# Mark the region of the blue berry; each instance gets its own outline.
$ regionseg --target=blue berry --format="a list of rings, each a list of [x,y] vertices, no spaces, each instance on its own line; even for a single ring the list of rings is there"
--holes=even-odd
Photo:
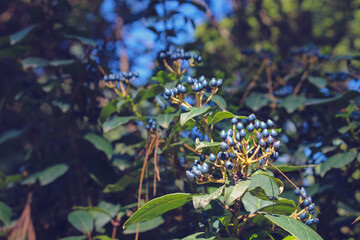
[[[202,75],[199,79],[199,82],[204,82],[205,81],[205,77],[203,76]]]
[[[267,139],[268,146],[269,144],[270,146],[274,144],[274,138],[271,136],[270,135]]]
[[[318,224],[319,223],[319,219],[318,218],[314,218],[313,221],[314,224]]]
[[[170,96],[171,95],[171,91],[167,88],[165,88],[164,93],[166,95]]]
[[[268,129],[264,129],[262,132],[263,137],[267,138],[269,136],[269,132]]]
[[[264,139],[260,139],[259,141],[259,145],[262,147],[265,147],[266,145],[266,143]]]
[[[304,194],[307,198],[307,194],[306,191],[304,187],[300,187],[302,188],[300,189],[303,194],[302,196],[301,194],[301,196],[304,200],[304,197],[303,196]]]
[[[227,143],[223,142],[222,142],[220,146],[222,148],[220,149],[227,150],[229,146],[228,145]]]
[[[227,143],[229,146],[234,146],[235,144],[235,140],[234,142],[233,138],[229,137],[228,136]]]
[[[222,160],[226,160],[226,154],[223,152],[219,152],[217,156],[218,159]]]
[[[260,166],[264,165],[265,163],[264,159],[260,159],[258,162]]]
[[[233,169],[233,163],[229,161],[228,160],[225,164],[226,168],[229,170]]]
[[[227,134],[226,134],[225,130],[222,130],[220,134],[220,138],[224,140],[227,138]]]
[[[240,133],[240,137],[243,138],[246,136],[246,131],[243,129],[241,129],[239,133]]]
[[[306,225],[310,225],[314,224],[314,219],[310,219],[305,222]]]
[[[279,153],[275,151],[274,151],[272,155],[271,154],[271,159],[275,161],[279,158]]]
[[[208,83],[205,79],[202,83],[203,88],[206,88],[208,85]]]
[[[238,123],[238,119],[235,117],[234,117],[231,119],[231,123],[234,125]]]
[[[241,141],[241,139],[240,132],[238,132],[235,134],[235,138],[237,141]]]
[[[271,136],[275,138],[276,136],[277,138],[278,134],[274,129],[271,129],[270,134]]]
[[[199,164],[196,165],[197,170],[200,170],[201,172],[202,166]]]
[[[192,172],[197,178],[201,176],[202,174],[200,170],[196,169],[192,169]]]
[[[236,129],[240,131],[242,129],[244,129],[244,127],[243,123],[239,122],[236,124]]]
[[[218,79],[217,81],[217,85],[216,83],[217,87],[221,87],[223,84],[223,80],[222,79]]]
[[[267,122],[268,127],[270,127],[270,128],[274,126],[274,122],[272,120],[268,119]]]
[[[216,157],[215,154],[211,153],[209,156],[209,161],[211,162],[215,162],[216,161]]]
[[[227,137],[228,136],[232,137],[233,136],[233,132],[232,129],[228,129],[227,133]]]
[[[255,113],[254,115],[253,113],[248,116],[248,121],[253,122],[257,119],[256,118]]]
[[[194,166],[196,166],[201,163],[200,162],[198,159],[195,159],[194,162]]]
[[[267,128],[267,124],[265,122],[261,121],[260,124],[260,128],[262,129],[266,129]]]
[[[187,170],[186,173],[187,178],[191,181],[191,182],[195,180],[196,177],[195,176],[193,173]]]
[[[228,152],[224,152],[225,157],[225,161],[226,160],[230,158],[230,156]]]
[[[202,165],[201,170],[199,170],[203,173],[201,174],[205,174],[208,173],[209,169],[209,165],[208,164],[204,162]]]
[[[206,154],[201,153],[200,158],[200,162],[204,162],[206,158],[205,155]]]
[[[300,214],[300,219],[303,220],[307,217],[307,213],[306,212],[302,212],[304,213]]]
[[[276,150],[280,149],[281,145],[281,142],[280,141],[276,141],[276,143],[275,141],[273,145]]]
[[[213,77],[210,81],[210,84],[209,82],[210,87],[216,87],[217,85],[217,80],[214,78]]]
[[[257,132],[256,131],[256,136],[257,140],[263,139],[262,138],[262,137],[261,133]]]
[[[296,190],[295,188],[294,193],[296,196],[300,196],[300,192],[297,188]]]
[[[194,81],[192,77],[190,76],[189,76],[186,78],[186,82],[191,85],[195,82]]]
[[[247,130],[250,132],[252,132],[254,130],[254,126],[253,123],[251,123],[247,126]]]
[[[234,159],[238,156],[234,153],[232,152],[229,154],[231,156],[229,157]]]
[[[254,128],[256,129],[260,128],[260,121],[258,120],[256,120],[254,124]]]
[[[308,210],[310,214],[312,214],[316,211],[315,210],[314,206],[310,204],[308,207]]]

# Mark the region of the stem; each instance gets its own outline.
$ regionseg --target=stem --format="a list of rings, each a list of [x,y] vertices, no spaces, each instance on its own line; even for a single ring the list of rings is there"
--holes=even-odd
[[[237,217],[236,214],[236,212],[231,208],[222,202],[221,200],[217,199],[216,200],[217,202],[227,210],[235,217]]]
[[[313,64],[313,63],[309,65],[308,66],[304,72],[300,80],[295,88],[293,93],[292,96],[296,96],[298,93],[303,83],[307,77],[311,68],[312,68]]]

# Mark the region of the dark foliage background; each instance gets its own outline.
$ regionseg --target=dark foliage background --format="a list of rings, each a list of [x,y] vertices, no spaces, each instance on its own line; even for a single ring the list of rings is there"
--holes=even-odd
[[[264,118],[271,116],[283,130],[282,142],[286,145],[281,161],[295,165],[316,164],[314,168],[288,173],[289,177],[299,185],[309,186],[309,191],[322,212],[318,232],[325,239],[359,239],[360,231],[359,223],[351,224],[360,213],[359,132],[359,87],[348,89],[349,80],[358,79],[358,50],[360,46],[360,0],[341,1],[333,0],[289,0],[187,1],[141,0],[137,1],[115,0],[1,0],[0,5],[0,77],[2,85],[0,91],[0,201],[12,209],[10,215],[6,206],[0,205],[1,234],[3,238],[16,239],[14,232],[24,231],[24,226],[28,226],[27,240],[36,234],[36,239],[58,239],[82,234],[66,219],[74,206],[98,206],[102,200],[110,204],[114,216],[121,212],[121,225],[135,209],[131,204],[136,203],[139,172],[143,159],[137,156],[145,144],[143,126],[133,119],[111,131],[103,131],[103,124],[110,115],[135,116],[131,108],[114,97],[114,93],[105,87],[102,81],[103,72],[138,71],[140,76],[131,92],[132,97],[153,83],[151,79],[162,68],[155,62],[159,52],[170,47],[180,47],[199,53],[203,59],[203,64],[188,71],[191,75],[224,78],[225,86],[219,94],[225,99],[229,110],[238,115],[248,115],[251,111]],[[165,215],[165,223],[140,235],[140,239],[169,239],[185,237],[193,232],[189,224],[194,221],[192,206],[188,205]],[[157,195],[182,191],[194,191],[193,186],[184,185],[184,168],[179,162],[178,152],[186,156],[184,148],[174,146],[159,159],[162,165],[176,170],[163,172]],[[248,57],[243,53],[245,49],[265,50],[271,52],[274,92],[282,90],[273,102],[269,94],[265,72],[251,91],[246,101],[241,100],[262,62],[256,56]],[[292,50],[308,44],[317,45],[321,54],[330,55],[331,59],[310,67],[293,62]],[[142,117],[174,112],[172,107],[162,111],[159,98],[150,97],[139,104]],[[292,92],[285,93],[284,86],[296,87],[304,72],[319,79],[304,81],[295,99],[288,98]],[[106,224],[92,235],[111,235],[113,227],[105,217]],[[109,184],[113,184],[127,176],[136,176],[120,183],[121,191],[104,191]],[[119,226],[117,239],[132,239],[135,235],[124,232]],[[339,164],[347,153],[353,154],[347,164]],[[345,71],[345,78],[325,73]],[[325,170],[324,163],[333,156],[338,156]],[[283,195],[291,198],[292,190],[290,184]],[[21,220],[27,219],[33,223],[22,224]],[[321,161],[313,156],[323,154]],[[172,132],[170,128],[165,130],[166,136]],[[24,210],[27,205],[31,213]]]

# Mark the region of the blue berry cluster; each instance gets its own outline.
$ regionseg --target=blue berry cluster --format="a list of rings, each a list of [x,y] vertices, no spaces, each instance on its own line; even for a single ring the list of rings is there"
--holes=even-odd
[[[204,76],[201,76],[198,80],[197,78],[193,78],[190,76],[189,75],[186,79],[186,82],[190,85],[192,86],[191,90],[197,93],[197,92],[201,92],[203,90],[207,90],[205,89],[209,86],[213,89],[221,87],[223,85],[223,81],[222,79],[218,79],[212,78],[209,83],[207,81]]]
[[[180,84],[178,84],[177,87],[175,87],[171,89],[165,88],[163,95],[164,99],[166,100],[170,100],[171,97],[177,98],[178,97],[182,98],[184,97],[183,94],[185,94],[187,91],[186,87],[184,85]]]
[[[330,59],[329,55],[323,54],[320,53],[319,49],[316,45],[312,44],[308,44],[310,45],[303,46],[292,50],[291,53],[292,56],[302,56],[304,55],[308,57],[317,57],[319,61],[325,61]]]
[[[243,176],[247,174],[248,169],[265,168],[268,166],[268,161],[273,162],[277,160],[279,156],[278,150],[280,149],[281,145],[280,141],[275,140],[278,135],[277,131],[273,128],[275,123],[270,119],[265,122],[257,120],[255,114],[250,114],[247,119],[240,121],[235,117],[230,121],[234,126],[226,131],[222,130],[220,134],[222,141],[220,145],[221,150],[217,154],[211,153],[208,157],[209,161],[216,167],[220,168],[223,175],[223,180],[214,180],[211,175],[207,176],[206,179],[197,179],[196,177],[202,177],[192,170],[187,173],[188,179],[193,182],[196,178],[198,184],[204,181],[211,182],[218,182],[226,179],[226,169],[232,174],[234,180],[237,181]]]
[[[199,159],[194,160],[193,165],[193,166],[190,171],[188,170],[187,169],[186,174],[187,178],[191,181],[195,181],[197,179],[201,182],[206,181],[211,177],[213,177],[208,173],[209,171],[209,165],[205,162],[206,156],[202,153],[199,158]]]
[[[354,79],[350,80],[347,84],[347,86],[348,90],[352,90],[355,91],[360,92],[360,79]]]
[[[201,133],[196,126],[190,130],[184,131],[181,132],[181,137],[187,138],[191,138],[194,142],[198,137],[199,141],[209,141],[208,136]]]
[[[192,57],[195,63],[200,63],[202,62],[202,57],[197,54],[190,55],[192,54],[189,52],[187,52],[183,49],[177,49],[173,51],[169,50],[167,51],[163,51],[159,53],[159,58],[161,61],[165,61],[164,60],[168,63],[171,63],[175,61],[182,60],[190,60]]]
[[[298,197],[299,205],[303,209],[298,212],[295,212],[292,216],[303,221],[306,220],[305,223],[306,225],[310,225],[319,223],[319,219],[317,218],[312,219],[311,216],[315,213],[315,209],[314,205],[315,205],[312,201],[312,200],[311,196],[308,196],[304,187],[301,187],[300,191],[297,189],[294,190],[294,194]],[[307,198],[304,197],[306,196]],[[309,213],[309,218],[308,216]]]
[[[241,52],[243,55],[248,56],[253,56],[255,54],[255,50],[253,49],[242,49]]]
[[[139,74],[136,72],[123,72],[120,74],[113,74],[105,75],[104,78],[105,81],[114,82],[126,82],[126,80],[131,81],[129,80],[134,80],[139,77]]]
[[[292,93],[294,89],[294,87],[290,85],[286,85],[281,88],[277,90],[275,90],[273,94],[278,97],[282,97],[292,94]]]
[[[328,76],[331,81],[346,81],[351,75],[347,72],[340,71],[335,73],[330,72],[326,72],[325,75],[327,78]]]
[[[155,119],[149,118],[151,119],[147,119],[145,126],[145,129],[148,131],[156,131],[157,125],[157,120]]]

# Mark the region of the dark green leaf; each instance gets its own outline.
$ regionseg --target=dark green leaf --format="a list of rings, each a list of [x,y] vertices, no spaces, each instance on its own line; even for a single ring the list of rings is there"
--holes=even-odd
[[[326,87],[327,83],[327,80],[326,79],[322,77],[308,76],[308,81],[315,86],[320,89]]]
[[[95,40],[79,36],[73,35],[71,35],[65,34],[64,36],[70,39],[75,39],[86,45],[91,45],[89,46],[96,47],[97,45],[97,44]]]
[[[77,210],[72,212],[68,215],[68,221],[78,230],[87,235],[91,233],[93,229],[93,218],[91,214],[86,211]]]
[[[44,67],[49,65],[49,61],[45,59],[41,58],[34,57],[30,57],[22,60],[22,65],[23,63],[24,68],[31,68]]]
[[[126,124],[128,122],[133,119],[135,119],[135,117],[130,117],[131,116],[127,117],[115,117],[110,120],[106,121],[103,125],[103,128],[104,132],[107,132],[115,128],[120,125]]]
[[[96,134],[92,133],[89,133],[84,136],[84,139],[88,141],[94,145],[96,149],[97,149],[104,152],[109,160],[110,159],[111,159],[113,153],[113,149],[111,144],[109,141],[102,137]]]
[[[245,102],[245,105],[251,109],[255,111],[256,111],[267,105],[269,100],[268,98],[263,96],[259,93],[251,93],[247,98]]]
[[[110,217],[111,219],[112,217],[107,211],[102,209],[103,208],[95,207],[87,207],[79,206],[75,206],[71,209],[76,210],[91,211],[98,212],[102,213]]]
[[[97,209],[98,208],[99,208],[107,212],[109,214],[106,214],[98,211],[94,218],[95,220],[95,229],[98,231],[108,223],[114,217],[119,213],[120,208],[120,204],[113,204],[103,201],[101,201],[98,205]]]
[[[197,232],[199,233],[195,233],[180,240],[212,240],[216,239],[217,235],[216,233],[210,232]]]
[[[239,183],[235,184],[226,184],[225,191],[224,200],[225,204],[229,205],[230,204],[233,202],[238,198],[243,195],[250,185],[251,184],[251,180],[249,179],[245,180],[241,180]]]
[[[334,62],[340,60],[360,60],[360,56],[358,55],[343,55],[341,56],[337,56],[333,58],[332,62]]]
[[[225,186],[224,184],[223,186],[219,187],[216,191],[210,194],[204,194],[193,196],[193,205],[195,209],[196,209],[200,208],[205,209],[211,201],[218,198],[222,193]]]
[[[276,166],[280,171],[284,172],[288,172],[297,171],[302,169],[311,167],[315,167],[317,165],[307,165],[297,166],[283,165],[279,165],[281,166]],[[269,168],[271,169],[275,169],[274,167],[270,166]]]
[[[100,113],[100,117],[99,118],[101,122],[104,122],[109,116],[117,111],[117,106],[118,102],[115,100],[110,101],[105,107],[103,107]]]
[[[296,205],[293,200],[289,200],[284,198],[279,198],[270,205],[272,206],[267,206],[259,209],[259,211],[261,211],[269,213],[281,214],[285,215],[289,215],[295,211],[296,207]]]
[[[10,225],[11,223],[12,209],[7,205],[3,202],[0,202],[0,220],[4,222],[6,225]]]
[[[25,131],[21,130],[17,130],[13,129],[15,130],[9,130],[3,133],[0,137],[0,144],[1,144],[11,139],[13,139],[18,137]]]
[[[164,217],[159,216],[159,217],[149,220],[139,223],[139,233],[144,232],[155,229],[156,228],[164,223],[166,221],[162,218]],[[137,229],[137,223],[134,224],[129,226],[123,231],[123,234],[132,234],[136,233]]]
[[[123,227],[124,229],[129,226],[136,223],[156,218],[156,217],[160,216],[164,213],[182,206],[188,202],[192,200],[193,195],[185,193],[174,193],[170,194],[157,198],[153,199],[145,204],[139,209],[124,223]]]
[[[52,182],[62,175],[67,171],[69,167],[67,165],[63,164],[57,164],[42,171],[34,174],[24,180],[23,180],[22,184],[34,184],[38,179],[40,182],[41,186],[44,186]]]
[[[160,85],[155,85],[150,89],[143,89],[139,90],[134,100],[134,103],[138,103],[140,102],[156,96],[164,91],[164,87]]]
[[[30,26],[15,33],[11,35],[10,36],[10,44],[13,45],[19,42],[20,41],[30,33],[34,28],[38,26],[38,24],[34,24]]]
[[[182,126],[186,125],[184,124],[191,119],[192,119],[197,116],[204,113],[210,109],[210,107],[202,107],[196,108],[194,107],[189,109],[189,112],[183,113],[180,116],[180,125]]]
[[[49,62],[49,65],[52,66],[56,67],[60,66],[67,65],[71,64],[75,62],[75,60],[69,59],[60,59],[56,60],[53,60]]]
[[[289,96],[287,97],[281,101],[282,106],[283,106],[290,115],[292,113],[300,107],[306,102],[306,98],[303,96]]]
[[[105,193],[116,192],[120,192],[124,190],[130,185],[138,182],[140,177],[141,171],[141,169],[138,169],[134,171],[128,173],[117,181],[115,184],[111,184],[107,185],[103,191]]]
[[[333,102],[347,101],[351,99],[353,99],[359,96],[360,96],[360,93],[355,91],[346,91],[344,94],[335,96],[335,97],[330,98],[312,99],[308,99],[305,104],[305,106],[313,105],[330,104],[335,103]]]
[[[343,153],[338,153],[333,156],[329,157],[326,161],[321,164],[320,173],[320,175],[324,176],[326,172],[332,168],[340,168],[348,164],[354,160],[357,154],[357,152],[353,151],[349,152]]]
[[[227,105],[225,99],[218,95],[214,95],[211,100],[221,109],[226,109]],[[206,100],[210,95],[210,93],[205,92],[204,95],[206,96],[205,100],[206,102]]]
[[[265,217],[288,232],[298,239],[299,240],[322,240],[322,238],[312,229],[306,225],[299,221],[284,215],[274,215],[266,214]]]
[[[156,116],[157,122],[160,126],[164,128],[168,128],[171,122],[174,118],[175,117],[179,116],[181,112],[181,110],[178,110],[178,111],[172,114],[162,114],[157,117]]]

